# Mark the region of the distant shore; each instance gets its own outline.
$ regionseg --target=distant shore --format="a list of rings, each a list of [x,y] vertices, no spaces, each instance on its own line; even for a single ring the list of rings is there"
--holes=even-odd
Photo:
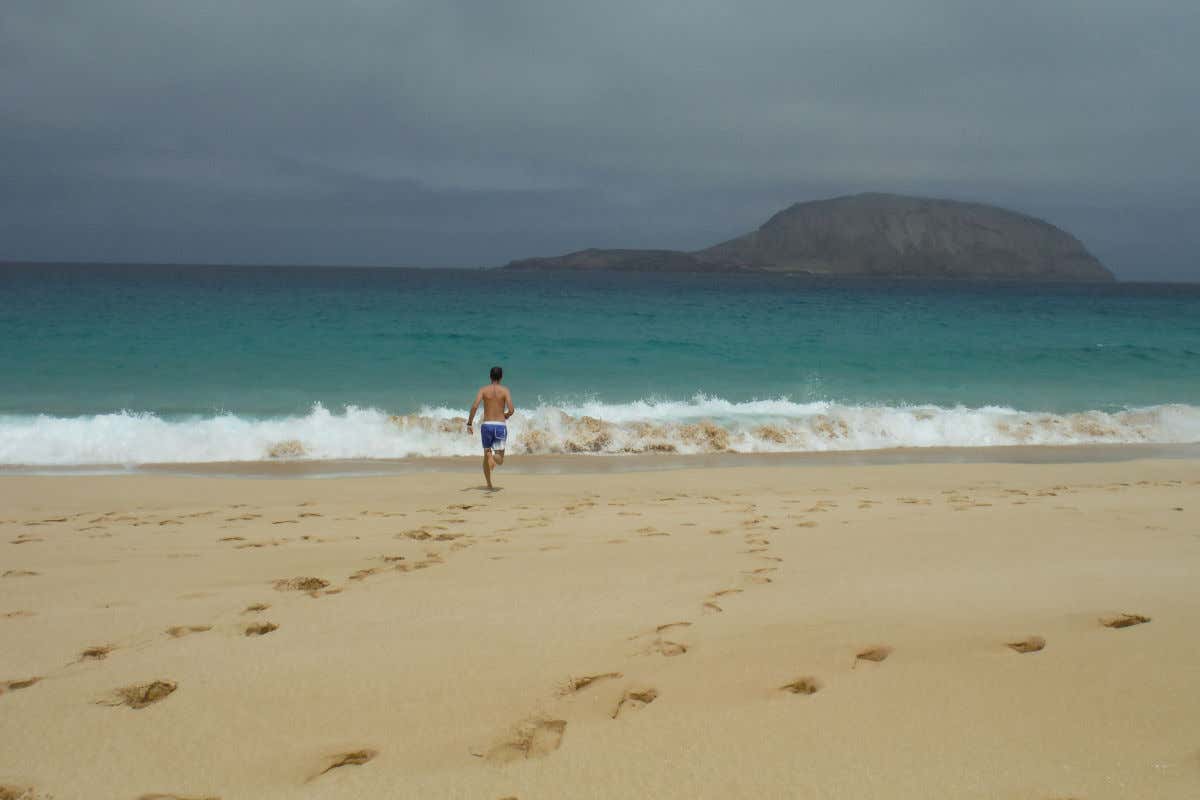
[[[18,260],[0,260],[0,269],[23,267],[102,268],[124,267],[141,268],[157,266],[185,269],[243,270],[264,269],[329,270],[452,272],[472,273],[505,271],[511,273],[520,271],[506,270],[506,264],[433,266],[390,264],[356,264],[260,263],[242,262],[220,263],[143,261],[34,261]],[[717,273],[722,277],[741,275],[749,277],[780,276],[798,280],[827,281],[832,283],[861,284],[891,280],[930,283],[944,282],[951,285],[984,284],[1026,284],[1027,282],[1004,279],[977,278],[973,279],[869,276],[848,275],[842,276],[775,272],[764,270]],[[1114,274],[1114,280],[1103,284],[1114,283],[1129,287],[1146,286],[1197,286],[1200,281],[1128,279]],[[666,273],[671,276],[685,275],[706,276],[714,274],[707,272],[689,273]],[[1090,285],[1077,281],[1062,281],[1063,286]],[[1039,281],[1032,286],[1054,286],[1054,281]],[[605,274],[623,274],[642,276],[653,273],[630,273],[607,272]],[[528,274],[554,275],[559,273],[541,272]]]

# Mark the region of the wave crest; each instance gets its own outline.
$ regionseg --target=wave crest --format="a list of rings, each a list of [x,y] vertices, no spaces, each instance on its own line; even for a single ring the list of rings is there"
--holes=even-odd
[[[543,404],[510,420],[509,451],[518,454],[625,453],[804,452],[922,447],[982,447],[1008,445],[1062,445],[1104,443],[1146,443],[1175,444],[1200,442],[1200,407],[1176,404],[1112,412],[1088,411],[1061,414],[1020,411],[1005,407],[859,406],[824,403],[797,404],[785,399],[739,403],[699,396],[687,402],[586,403],[563,406]],[[336,414],[317,404],[307,415],[255,420],[231,414],[168,421],[151,413],[127,412],[68,418],[39,415],[0,417],[0,463],[8,465],[90,465],[305,459],[315,460],[426,457],[472,455],[479,453],[478,437],[465,434],[465,416],[456,409],[427,408],[410,415],[391,415],[377,409],[350,406]]]

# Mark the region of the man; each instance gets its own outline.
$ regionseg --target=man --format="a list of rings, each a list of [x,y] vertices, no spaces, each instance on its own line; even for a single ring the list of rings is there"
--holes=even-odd
[[[506,421],[515,411],[509,390],[501,384],[503,369],[495,365],[490,372],[491,384],[480,389],[471,408],[467,423],[467,434],[473,434],[473,420],[481,402],[485,408],[481,425],[481,435],[483,450],[483,470],[488,489],[494,489],[492,482],[492,472],[495,467],[503,464],[507,433]]]

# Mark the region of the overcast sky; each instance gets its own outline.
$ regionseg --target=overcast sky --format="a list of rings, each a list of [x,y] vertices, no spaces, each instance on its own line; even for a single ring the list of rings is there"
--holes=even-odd
[[[491,266],[515,258],[596,246],[699,248],[750,230],[789,203],[869,190],[926,194],[995,203],[1046,218],[1078,236],[1122,279],[1200,279],[1200,4],[1194,0],[961,0],[847,0],[814,4],[795,0],[611,0],[582,3],[565,0],[253,0],[0,0],[0,259]]]

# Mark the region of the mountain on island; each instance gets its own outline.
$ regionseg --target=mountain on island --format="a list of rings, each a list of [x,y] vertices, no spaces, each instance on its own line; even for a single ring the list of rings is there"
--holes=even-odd
[[[870,193],[795,204],[773,216],[755,231],[700,251],[589,249],[556,257],[523,259],[508,263],[504,269],[558,271],[747,272],[799,273],[819,276],[890,277],[1049,281],[1111,281],[1115,278],[1075,237],[1048,222],[1009,210],[982,204],[888,194]]]

